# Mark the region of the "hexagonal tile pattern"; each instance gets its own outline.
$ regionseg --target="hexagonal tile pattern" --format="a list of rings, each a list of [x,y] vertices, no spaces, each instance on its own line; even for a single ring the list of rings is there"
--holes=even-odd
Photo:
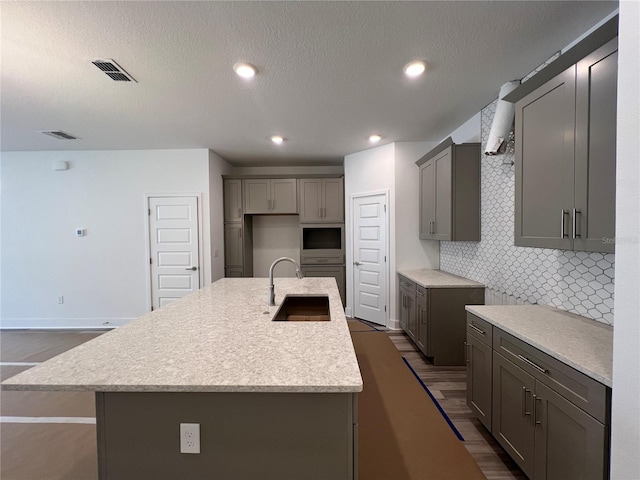
[[[440,242],[440,269],[484,283],[490,289],[513,297],[509,302],[546,304],[606,323],[613,324],[613,303],[615,262],[613,254],[578,252],[514,246],[514,168],[511,164],[515,156],[511,144],[504,155],[482,156],[481,167],[481,242]],[[481,111],[481,128],[483,144],[486,144],[497,103],[497,99]]]

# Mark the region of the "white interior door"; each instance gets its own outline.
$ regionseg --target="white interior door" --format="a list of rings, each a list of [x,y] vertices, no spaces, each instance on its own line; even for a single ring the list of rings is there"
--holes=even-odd
[[[183,197],[149,197],[149,230],[151,265],[151,280],[152,310],[160,308],[174,300],[199,289],[199,255],[198,208],[197,197],[187,196]]]
[[[353,253],[354,317],[382,325],[386,325],[387,285],[386,250],[387,252],[386,197],[383,193],[367,196],[353,198]]]

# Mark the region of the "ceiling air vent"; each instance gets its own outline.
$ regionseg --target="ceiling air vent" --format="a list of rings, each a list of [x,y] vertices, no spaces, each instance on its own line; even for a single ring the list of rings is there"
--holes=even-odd
[[[103,60],[95,60],[91,62],[102,71],[114,81],[123,81],[127,82],[132,81],[137,83],[136,80],[120,67],[114,60],[110,59]]]
[[[63,131],[42,131],[41,133],[58,139],[65,140],[74,140],[79,138],[74,136],[73,136]]]

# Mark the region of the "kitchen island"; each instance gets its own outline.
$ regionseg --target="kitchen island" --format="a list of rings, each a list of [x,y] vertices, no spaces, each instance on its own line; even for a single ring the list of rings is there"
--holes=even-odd
[[[3,382],[2,389],[96,391],[99,473],[101,479],[256,478],[356,478],[357,395],[362,389],[362,379],[334,278],[275,279],[276,306],[268,307],[268,280],[263,278],[226,278]],[[330,321],[271,321],[285,295],[329,295]],[[200,454],[180,453],[182,423],[200,424]]]

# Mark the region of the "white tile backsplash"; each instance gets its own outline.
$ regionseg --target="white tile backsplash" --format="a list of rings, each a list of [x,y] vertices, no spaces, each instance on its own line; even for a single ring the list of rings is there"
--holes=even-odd
[[[440,268],[445,271],[484,283],[490,291],[487,297],[488,302],[496,304],[510,304],[519,303],[546,304],[606,323],[613,324],[613,306],[614,254],[606,254],[520,247],[514,246],[514,167],[510,164],[515,154],[509,151],[503,155],[489,156],[482,155],[481,166],[481,242],[440,242]],[[482,152],[487,141],[498,99],[481,111]]]

